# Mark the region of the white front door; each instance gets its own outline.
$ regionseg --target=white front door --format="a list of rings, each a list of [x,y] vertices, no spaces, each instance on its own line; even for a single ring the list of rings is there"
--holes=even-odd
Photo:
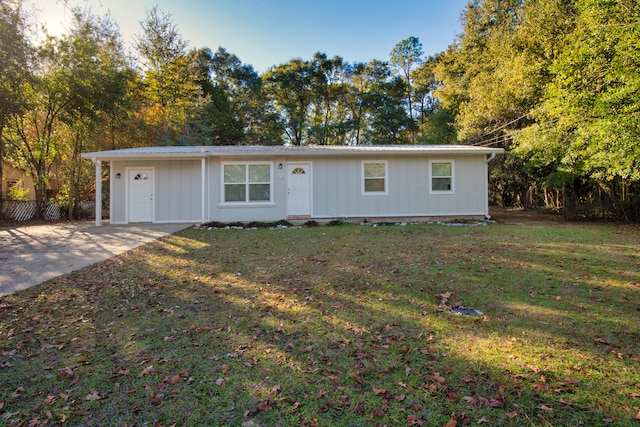
[[[302,217],[311,215],[311,167],[310,163],[289,163],[287,166],[287,212],[288,216],[300,216]]]
[[[153,192],[154,190],[154,168],[132,168],[128,170],[129,182],[129,222],[152,222],[154,214]]]

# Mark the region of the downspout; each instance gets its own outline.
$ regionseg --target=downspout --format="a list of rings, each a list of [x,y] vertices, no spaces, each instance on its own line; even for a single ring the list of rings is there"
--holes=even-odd
[[[488,182],[489,178],[488,171],[488,164],[496,157],[496,153],[491,153],[486,159],[484,169],[485,181],[484,183],[485,187],[484,191],[485,199],[485,219],[491,219],[491,216],[489,214],[489,193]]]
[[[95,176],[96,187],[95,194],[95,226],[102,226],[102,168],[101,161],[94,157],[93,156],[92,161],[96,167]]]

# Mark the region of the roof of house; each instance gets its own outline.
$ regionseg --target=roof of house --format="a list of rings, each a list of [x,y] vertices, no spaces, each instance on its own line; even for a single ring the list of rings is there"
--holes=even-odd
[[[109,160],[191,158],[220,157],[231,156],[235,157],[296,156],[331,156],[368,155],[376,156],[381,155],[423,155],[427,154],[448,155],[477,155],[502,153],[504,149],[463,145],[364,145],[352,146],[338,145],[319,146],[315,145],[301,146],[245,146],[170,146],[144,147],[83,153],[82,157],[86,159],[99,160]]]

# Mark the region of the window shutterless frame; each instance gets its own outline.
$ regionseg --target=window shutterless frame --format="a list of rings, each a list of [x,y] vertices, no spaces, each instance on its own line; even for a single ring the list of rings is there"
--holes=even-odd
[[[388,162],[385,160],[362,160],[361,165],[362,195],[388,195]]]
[[[455,194],[455,164],[453,160],[438,159],[438,160],[433,159],[429,161],[428,169],[429,181],[429,194]]]
[[[273,199],[273,166],[271,162],[226,162],[221,164],[221,204],[241,205],[271,203]]]

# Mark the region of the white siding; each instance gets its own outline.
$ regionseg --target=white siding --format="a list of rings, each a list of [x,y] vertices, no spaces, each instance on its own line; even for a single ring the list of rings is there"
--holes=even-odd
[[[382,217],[425,216],[480,215],[486,213],[485,163],[484,156],[448,157],[442,160],[453,160],[455,164],[455,194],[429,194],[429,159],[438,159],[434,157],[388,157],[388,174],[387,179],[388,195],[363,195],[361,190],[362,186],[361,160],[375,160],[377,159],[347,158],[338,159],[332,158],[314,159],[313,216],[319,218],[342,217]]]
[[[126,178],[126,169],[134,167],[152,167],[156,170],[154,176],[155,182],[154,207],[155,215],[154,222],[199,222],[201,215],[201,165],[200,160],[173,160],[161,161],[156,160],[152,161],[111,161],[111,223],[128,223],[126,216]],[[115,177],[120,172],[120,178]]]
[[[287,160],[297,163],[308,162],[312,164],[312,217],[319,218],[445,217],[474,215],[478,216],[487,214],[487,199],[485,154],[460,156],[350,156],[340,157],[300,156],[289,158],[272,156],[244,158],[240,157],[226,158],[209,157],[206,162],[206,178],[204,220],[224,222],[243,221],[276,221],[287,217],[287,189],[286,180]],[[202,178],[201,159],[183,160],[111,161],[111,223],[126,223],[126,169],[136,167],[155,167],[155,182],[154,209],[156,222],[200,222],[202,218]],[[270,162],[273,171],[272,202],[263,204],[257,203],[242,206],[225,204],[222,199],[222,163],[227,162],[240,162],[245,161]],[[455,192],[448,194],[434,194],[430,192],[429,171],[429,160],[454,161]],[[387,161],[386,194],[363,194],[362,161]]]
[[[286,218],[286,185],[285,180],[286,174],[285,159],[268,157],[261,159],[226,158],[222,159],[212,158],[209,162],[207,171],[209,192],[208,221],[227,222],[276,221]],[[273,180],[272,188],[273,194],[271,203],[255,203],[244,206],[230,205],[223,203],[222,190],[222,163],[227,162],[242,162],[245,161],[266,161],[271,163]],[[282,163],[283,169],[277,167]]]

